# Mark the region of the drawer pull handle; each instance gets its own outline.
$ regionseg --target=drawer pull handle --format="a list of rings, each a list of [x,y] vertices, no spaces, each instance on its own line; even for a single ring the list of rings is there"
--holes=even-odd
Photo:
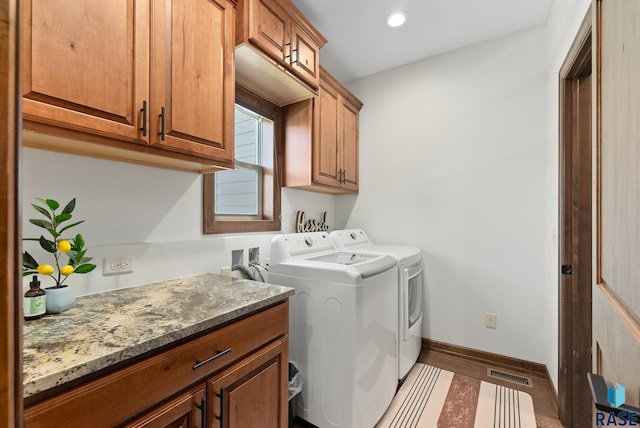
[[[219,351],[214,355],[203,361],[200,361],[196,360],[196,364],[193,366],[193,370],[194,370],[204,365],[209,363],[222,356],[230,352],[231,352],[231,348],[228,348],[223,351]]]

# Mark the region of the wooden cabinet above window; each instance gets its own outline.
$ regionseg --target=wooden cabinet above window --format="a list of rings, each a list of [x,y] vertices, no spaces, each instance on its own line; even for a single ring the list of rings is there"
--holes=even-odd
[[[236,82],[281,106],[316,96],[319,86],[319,49],[326,44],[326,39],[318,32],[290,0],[239,0],[236,21]]]
[[[235,13],[234,0],[131,0],[119,2],[60,0],[27,0],[21,3],[23,104],[25,145],[35,147],[187,170],[210,171],[233,166],[234,47],[233,36]]]
[[[319,95],[312,99],[299,102],[285,107],[285,159],[284,186],[328,193],[358,193],[358,183],[359,112],[363,103],[358,99],[324,69],[320,66],[320,82]]]

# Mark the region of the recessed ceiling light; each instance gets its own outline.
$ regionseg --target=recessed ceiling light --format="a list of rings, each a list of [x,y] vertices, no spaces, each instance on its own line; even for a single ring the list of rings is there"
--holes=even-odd
[[[387,18],[386,22],[388,26],[393,27],[397,27],[401,26],[406,22],[407,18],[407,16],[405,12],[394,12]]]

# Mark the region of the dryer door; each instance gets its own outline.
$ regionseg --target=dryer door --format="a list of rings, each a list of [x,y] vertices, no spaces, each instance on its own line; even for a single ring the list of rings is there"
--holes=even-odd
[[[405,341],[409,339],[414,334],[414,330],[420,331],[421,325],[422,309],[423,275],[423,265],[421,261],[405,267],[403,271],[402,292],[403,307],[401,312],[403,328],[403,336]]]

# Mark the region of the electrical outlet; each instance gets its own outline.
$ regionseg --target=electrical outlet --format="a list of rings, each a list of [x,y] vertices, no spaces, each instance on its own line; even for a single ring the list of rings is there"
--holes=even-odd
[[[485,313],[485,327],[487,328],[496,329],[497,327],[497,315],[494,313],[487,313],[489,312]]]
[[[225,267],[221,267],[220,270],[220,274],[223,275],[231,276],[232,275],[231,266],[227,266]]]
[[[103,260],[103,275],[109,275],[116,274],[129,273],[133,272],[133,257],[129,256],[121,256],[123,257],[105,258]]]

